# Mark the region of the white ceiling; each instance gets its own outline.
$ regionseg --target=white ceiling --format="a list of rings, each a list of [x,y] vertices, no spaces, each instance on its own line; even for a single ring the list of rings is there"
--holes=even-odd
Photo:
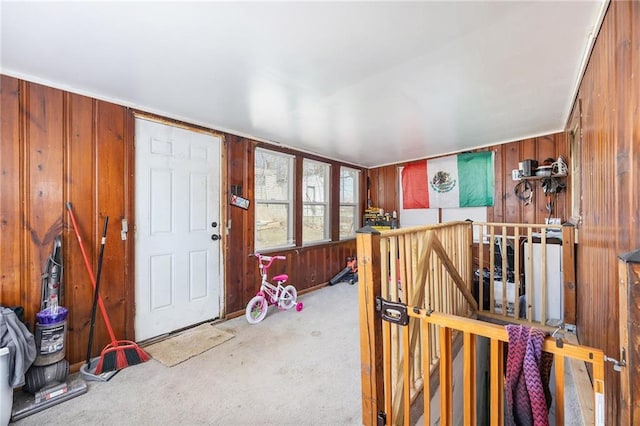
[[[586,59],[608,0],[535,2],[215,2],[15,2],[3,0],[0,6],[1,22],[0,73],[134,107],[188,122],[280,144],[367,167],[371,167],[563,131]]]

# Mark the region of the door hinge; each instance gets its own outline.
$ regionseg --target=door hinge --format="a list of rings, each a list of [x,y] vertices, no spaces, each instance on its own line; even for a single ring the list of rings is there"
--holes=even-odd
[[[385,426],[386,424],[386,413],[383,411],[379,411],[377,414],[377,426]]]
[[[609,357],[605,355],[604,357],[604,361],[613,363],[613,367],[615,371],[620,372],[621,372],[622,368],[627,366],[626,365],[626,352],[624,346],[621,350],[621,360],[619,361],[613,358]]]
[[[407,311],[407,305],[400,302],[396,302],[388,301],[378,296],[376,299],[376,312],[379,312],[383,320],[400,325],[405,326],[409,324],[409,319]]]

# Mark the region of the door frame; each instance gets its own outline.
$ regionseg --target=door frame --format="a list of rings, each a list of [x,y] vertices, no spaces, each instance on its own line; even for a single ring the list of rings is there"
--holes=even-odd
[[[167,118],[154,114],[130,108],[128,110],[124,142],[126,151],[125,170],[127,177],[125,184],[124,202],[125,217],[128,222],[127,240],[125,246],[125,321],[124,326],[126,339],[135,341],[135,295],[136,291],[135,280],[135,232],[136,227],[135,202],[135,120],[139,118],[217,137],[221,139],[220,152],[220,188],[219,211],[220,223],[220,256],[219,260],[220,270],[220,294],[219,319],[226,318],[226,287],[225,260],[228,246],[227,239],[228,230],[227,223],[229,193],[228,195],[227,152],[227,141],[224,133],[203,127]]]

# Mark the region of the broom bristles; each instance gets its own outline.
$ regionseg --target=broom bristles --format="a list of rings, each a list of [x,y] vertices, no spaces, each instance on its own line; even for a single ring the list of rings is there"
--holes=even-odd
[[[150,356],[134,342],[126,340],[120,340],[108,344],[103,350],[96,366],[96,375],[105,372],[124,369],[129,366],[138,364],[149,360]]]

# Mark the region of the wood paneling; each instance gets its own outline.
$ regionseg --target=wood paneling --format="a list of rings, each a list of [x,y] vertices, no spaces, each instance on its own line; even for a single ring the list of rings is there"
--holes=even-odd
[[[634,251],[623,255],[619,261],[619,300],[621,357],[625,357],[626,366],[621,371],[621,401],[620,424],[627,426],[640,424],[640,381],[638,377],[640,370],[640,265],[638,257],[639,251]]]
[[[40,309],[41,275],[56,235],[63,236],[64,292],[61,303],[70,309],[68,319],[67,357],[72,363],[83,359],[86,353],[92,289],[76,240],[68,223],[65,202],[72,201],[89,257],[95,259],[98,234],[103,215],[109,214],[112,219],[105,256],[103,297],[118,336],[128,337],[124,329],[126,311],[124,303],[127,284],[124,250],[127,243],[120,239],[119,222],[124,216],[124,191],[126,155],[123,140],[127,110],[123,107],[68,93],[63,91],[2,76],[2,178],[0,185],[2,192],[2,293],[1,304],[25,306],[25,319],[33,326],[35,314]],[[94,354],[109,342],[102,321],[98,320]]]
[[[548,158],[556,159],[561,156],[568,162],[569,154],[567,140],[564,132],[540,137],[527,139],[488,148],[495,152],[495,169],[496,177],[494,199],[494,206],[487,209],[487,217],[489,221],[512,223],[544,223],[547,217],[557,217],[564,221],[568,218],[568,210],[567,206],[570,200],[565,190],[553,198],[553,209],[551,215],[547,209],[547,199],[544,193],[541,180],[529,180],[533,187],[533,196],[531,204],[525,205],[514,192],[517,182],[512,180],[512,170],[518,169],[518,163],[524,159],[533,159],[541,163]],[[558,178],[560,182],[566,185],[567,178]]]
[[[249,274],[248,268],[248,256],[250,252],[246,251],[245,243],[253,237],[253,217],[252,212],[229,204],[227,208],[228,232],[226,239],[225,273],[226,277],[226,312],[241,311],[248,296],[254,296],[253,286],[254,274]],[[228,164],[228,185],[241,187],[241,196],[253,200],[253,184],[249,182],[248,160],[253,158],[253,144],[248,140],[232,135],[227,135],[228,154],[227,158]]]
[[[21,133],[20,104],[21,93],[19,80],[0,77],[0,100],[1,104],[0,125],[1,135],[0,166],[0,230],[2,234],[0,238],[0,301],[6,305],[17,305],[21,303],[25,279],[22,269],[25,243],[23,236],[21,200],[22,196],[21,185],[22,171],[21,152],[23,148],[23,143],[13,143],[22,140]]]
[[[95,141],[94,122],[96,102],[90,98],[67,94],[66,115],[68,141],[65,152],[66,159],[65,170],[67,181],[65,198],[62,202],[70,201],[81,228],[87,254],[95,271],[97,258],[95,221],[93,196],[95,185],[93,167],[95,163]],[[65,271],[63,284],[67,290],[66,303],[70,309],[67,355],[70,361],[84,358],[86,354],[86,344],[88,340],[91,306],[93,291],[88,274],[83,264],[81,251],[70,229],[63,243]],[[99,348],[107,343],[106,330],[100,315],[96,321],[95,343],[94,348]],[[66,223],[71,226],[67,218]],[[65,210],[65,220],[67,215]]]
[[[640,84],[637,79],[640,68],[640,2],[615,1],[610,4],[581,83],[573,113],[578,113],[580,102],[582,106],[582,141],[581,145],[582,223],[578,230],[577,283],[577,322],[580,342],[603,349],[607,355],[618,358],[619,350],[617,255],[636,249],[640,244],[640,196],[638,192],[640,185]],[[606,401],[607,413],[606,424],[619,424],[619,374],[607,366],[606,373],[607,396]]]
[[[125,207],[124,203],[126,175],[124,166],[126,162],[127,154],[125,150],[124,139],[127,110],[120,106],[99,101],[96,108],[96,145],[94,170],[96,182],[94,199],[96,203],[97,210],[92,218],[95,222],[94,227],[98,233],[94,237],[97,242],[102,232],[102,223],[105,216],[110,218],[104,256],[104,265],[111,265],[110,269],[103,267],[100,292],[117,336],[124,336],[125,339],[134,337],[127,334],[125,328],[125,290],[131,284],[126,281],[125,266],[126,247],[133,239],[122,240],[120,236],[121,220],[125,218]]]
[[[62,110],[62,92],[39,85],[27,86],[24,107],[30,120],[26,125],[24,148],[25,167],[24,172],[25,185],[23,187],[22,201],[25,207],[23,218],[27,241],[25,263],[28,268],[24,271],[28,278],[23,289],[24,293],[29,300],[39,301],[41,292],[40,285],[40,276],[55,237],[62,233],[62,189],[63,178],[61,166],[63,159],[63,144],[64,140],[62,115],[50,113]]]
[[[372,206],[384,209],[385,212],[399,211],[398,186],[398,165],[390,165],[368,170],[370,186],[369,194]]]

